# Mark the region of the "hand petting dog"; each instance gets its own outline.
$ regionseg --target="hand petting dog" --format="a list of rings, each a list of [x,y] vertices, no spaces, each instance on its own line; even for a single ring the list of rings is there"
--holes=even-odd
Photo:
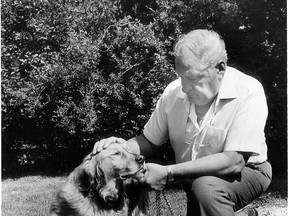
[[[146,169],[145,178],[145,183],[153,189],[158,190],[162,190],[165,188],[167,181],[167,175],[168,175],[166,167],[158,164],[152,163],[146,163],[145,165]],[[96,142],[93,149],[93,153],[97,153],[105,149],[111,145],[113,143],[117,143],[122,145],[126,145],[128,149],[128,147],[126,144],[126,140],[116,137],[108,137],[110,138],[99,140],[101,141]]]
[[[99,153],[100,152],[110,146],[111,144],[116,143],[126,145],[126,140],[122,139],[123,138],[113,137],[114,136],[104,139],[101,140],[96,142],[93,149],[92,153],[95,154]]]

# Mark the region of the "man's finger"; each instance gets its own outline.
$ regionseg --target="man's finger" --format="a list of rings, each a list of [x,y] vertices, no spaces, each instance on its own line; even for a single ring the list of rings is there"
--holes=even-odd
[[[101,141],[97,141],[94,145],[92,153],[95,154],[99,153],[103,148],[103,144],[101,144],[102,139]]]
[[[96,142],[93,148],[93,154],[96,154],[107,148],[109,145],[106,145],[107,141],[109,138],[105,139],[103,139],[99,141]]]
[[[122,139],[123,138],[113,137],[114,136],[104,139],[101,140],[96,142],[93,148],[92,154],[96,154],[107,148],[113,143],[126,144],[126,140]]]
[[[94,145],[92,153],[94,154],[98,154],[98,153],[107,148],[113,143],[126,144],[126,140],[123,139],[118,137],[112,137],[114,136],[110,137],[105,139],[103,139],[95,143],[95,145]]]
[[[108,148],[111,144],[116,142],[117,141],[117,137],[110,137],[106,139],[105,140],[105,141],[102,147],[102,150]]]
[[[126,144],[126,140],[122,138],[118,138],[117,137],[116,142],[122,144]]]

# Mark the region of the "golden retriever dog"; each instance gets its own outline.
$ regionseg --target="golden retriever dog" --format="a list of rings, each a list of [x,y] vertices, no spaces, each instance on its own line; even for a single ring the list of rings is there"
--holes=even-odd
[[[116,215],[141,216],[148,215],[148,192],[145,187],[145,164],[143,156],[134,154],[130,151],[126,145],[112,143],[107,149],[103,150],[97,154],[92,153],[85,157],[83,161],[68,177],[62,188],[57,193],[52,203],[50,211],[51,215],[56,216],[93,216],[100,215],[111,216]]]

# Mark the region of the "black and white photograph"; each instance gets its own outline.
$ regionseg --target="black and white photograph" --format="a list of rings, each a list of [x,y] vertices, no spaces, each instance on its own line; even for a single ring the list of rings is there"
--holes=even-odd
[[[118,0],[1,0],[1,216],[270,216],[288,216],[287,179],[287,1],[283,0]]]

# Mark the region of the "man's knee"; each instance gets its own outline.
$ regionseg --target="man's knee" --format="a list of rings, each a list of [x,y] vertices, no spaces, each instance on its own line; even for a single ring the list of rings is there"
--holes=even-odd
[[[226,216],[234,215],[234,204],[231,200],[229,195],[228,188],[223,185],[222,180],[216,177],[210,176],[204,176],[196,179],[191,183],[189,188],[186,188],[186,191],[188,200],[187,211],[187,215],[195,215],[191,213],[196,206],[199,212],[197,215],[228,215]]]
[[[192,182],[190,189],[191,194],[195,197],[198,202],[203,203],[210,203],[219,201],[221,199],[227,200],[227,202],[231,203],[227,189],[220,184],[219,178],[211,176],[204,176],[196,179]]]

